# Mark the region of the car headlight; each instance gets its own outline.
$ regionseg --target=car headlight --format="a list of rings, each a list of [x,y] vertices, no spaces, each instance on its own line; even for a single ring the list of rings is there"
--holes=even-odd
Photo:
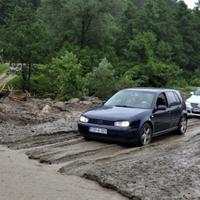
[[[114,125],[118,127],[125,127],[123,128],[128,127],[130,126],[130,122],[128,121],[117,121],[119,122],[115,122]]]
[[[191,103],[186,101],[186,106],[187,108],[191,108]]]
[[[88,123],[89,119],[83,116],[80,117],[80,122],[87,123]]]

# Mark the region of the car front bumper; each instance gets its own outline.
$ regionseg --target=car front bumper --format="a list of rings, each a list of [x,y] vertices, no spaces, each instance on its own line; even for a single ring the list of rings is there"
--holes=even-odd
[[[187,112],[188,116],[192,116],[190,117],[195,116],[199,116],[200,118],[200,112],[194,112],[192,108],[187,108]]]
[[[139,138],[138,129],[139,128],[124,128],[112,126],[100,125],[93,124],[87,123],[83,123],[79,122],[78,125],[79,132],[85,137],[91,139],[104,141],[118,143],[132,143],[137,142]],[[91,127],[96,128],[102,128],[107,130],[107,134],[95,133],[89,131],[91,130],[89,130]]]

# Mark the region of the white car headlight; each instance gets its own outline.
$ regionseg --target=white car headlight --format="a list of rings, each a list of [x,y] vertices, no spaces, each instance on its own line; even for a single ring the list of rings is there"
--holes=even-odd
[[[83,116],[80,117],[80,122],[87,123],[88,123],[89,119]]]
[[[130,126],[130,122],[128,121],[117,121],[119,122],[115,122],[114,125],[118,127],[124,127],[125,128]]]
[[[186,106],[187,108],[191,108],[191,103],[187,101],[186,102]]]

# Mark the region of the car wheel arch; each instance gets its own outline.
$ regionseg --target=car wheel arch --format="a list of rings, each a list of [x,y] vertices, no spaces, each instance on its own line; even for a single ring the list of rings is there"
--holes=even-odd
[[[149,120],[144,121],[142,122],[140,127],[143,127],[144,124],[149,124],[150,125],[152,129],[152,134],[154,130],[153,123]]]

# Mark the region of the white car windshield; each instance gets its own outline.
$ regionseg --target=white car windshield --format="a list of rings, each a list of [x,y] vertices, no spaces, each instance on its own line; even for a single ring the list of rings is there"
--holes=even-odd
[[[194,94],[195,95],[200,96],[200,88],[196,90]]]
[[[156,94],[152,92],[142,91],[128,90],[124,90],[119,92],[109,99],[105,104],[107,106],[125,107],[138,108],[147,109],[151,109],[155,95]]]

